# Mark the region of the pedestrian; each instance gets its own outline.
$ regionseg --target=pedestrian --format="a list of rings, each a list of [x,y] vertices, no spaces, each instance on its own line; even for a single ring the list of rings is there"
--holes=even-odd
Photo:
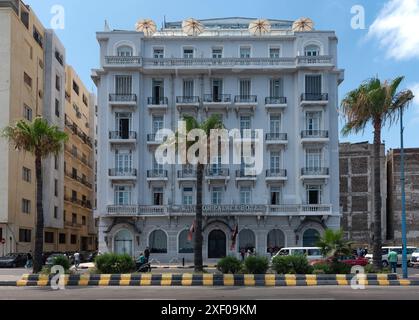
[[[397,273],[397,269],[398,255],[394,250],[391,250],[388,254],[388,260],[389,262],[393,273]]]
[[[252,254],[251,250],[250,249],[250,248],[247,250],[246,257],[250,257]]]
[[[32,268],[33,264],[33,258],[31,252],[31,250],[28,254],[27,252],[27,261],[25,267],[26,268]]]
[[[146,263],[150,262],[149,261],[150,253],[149,247],[146,247],[145,252],[144,250],[144,255]]]
[[[75,252],[73,258],[74,256],[74,263],[76,268],[78,268],[78,267],[80,263],[80,254],[77,252]]]
[[[358,247],[357,250],[357,256],[360,257],[362,256],[362,252],[361,248]]]
[[[240,253],[242,261],[246,260],[245,259],[246,252],[244,248],[243,247],[240,251]]]

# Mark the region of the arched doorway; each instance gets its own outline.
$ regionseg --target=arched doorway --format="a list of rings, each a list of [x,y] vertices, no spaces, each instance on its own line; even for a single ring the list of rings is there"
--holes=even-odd
[[[277,252],[282,248],[285,246],[285,236],[281,229],[273,229],[268,233],[267,240],[267,249],[268,253],[272,253],[273,254]]]
[[[256,245],[255,235],[254,232],[248,229],[245,229],[239,232],[239,252],[242,250],[254,252]]]
[[[308,229],[304,232],[303,237],[303,246],[306,247],[311,247],[315,246],[320,237],[320,233],[317,230],[313,229]]]
[[[155,230],[150,234],[149,239],[149,244],[150,252],[153,253],[167,253],[167,237],[166,233],[162,230]]]
[[[224,232],[220,230],[214,230],[209,233],[208,238],[208,258],[211,259],[215,259],[222,258],[226,256],[226,247],[227,243],[226,236]]]
[[[117,254],[127,254],[131,256],[133,255],[133,238],[132,233],[125,229],[121,229],[115,236],[114,241],[114,252]]]

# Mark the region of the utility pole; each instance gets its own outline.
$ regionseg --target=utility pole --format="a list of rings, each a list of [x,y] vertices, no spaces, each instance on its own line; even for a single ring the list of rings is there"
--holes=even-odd
[[[400,179],[401,183],[402,209],[402,260],[403,278],[406,279],[408,278],[407,255],[407,249],[406,226],[406,216],[405,181],[404,155],[404,141],[403,136],[404,132],[403,119],[403,108],[400,108],[400,126],[401,142],[400,159],[401,175]]]

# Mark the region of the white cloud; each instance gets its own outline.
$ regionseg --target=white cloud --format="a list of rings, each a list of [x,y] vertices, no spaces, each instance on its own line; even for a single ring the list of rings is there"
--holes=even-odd
[[[419,0],[389,0],[382,9],[377,17],[369,29],[368,38],[376,38],[380,41],[380,46],[386,50],[387,57],[399,60],[404,60],[412,58],[419,58]]]
[[[417,106],[419,107],[419,82],[417,83],[411,84],[408,88],[412,91],[415,97],[413,103]],[[419,113],[419,108],[418,111]]]
[[[412,91],[415,96],[412,107],[413,109],[413,113],[411,118],[409,122],[408,121],[409,125],[415,125],[415,126],[419,124],[419,82],[417,83],[413,83],[408,86],[407,87]]]

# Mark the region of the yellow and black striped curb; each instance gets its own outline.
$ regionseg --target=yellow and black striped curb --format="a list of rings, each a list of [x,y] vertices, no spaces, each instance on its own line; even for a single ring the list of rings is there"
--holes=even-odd
[[[100,275],[65,275],[61,276],[65,286],[268,286],[272,287],[291,286],[320,286],[324,285],[347,286],[352,284],[374,286],[415,286],[419,285],[419,280],[410,280],[398,279],[397,275],[378,274],[338,275],[282,275],[268,274],[264,275],[222,274],[128,274],[109,275],[104,274]],[[40,287],[50,286],[52,277],[47,275],[25,275],[14,284],[19,287],[42,286]],[[53,283],[58,283],[58,278]],[[354,276],[357,281],[353,282]]]

